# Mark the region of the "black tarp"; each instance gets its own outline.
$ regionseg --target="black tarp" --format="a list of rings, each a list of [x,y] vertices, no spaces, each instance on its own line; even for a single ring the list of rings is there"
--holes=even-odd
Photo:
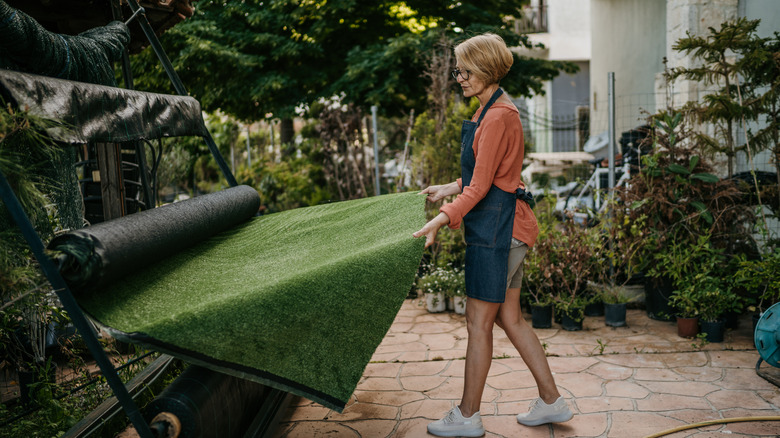
[[[130,31],[124,23],[116,21],[88,30],[77,35],[70,35],[54,33],[47,30],[34,19],[23,12],[16,10],[0,0],[0,68],[5,68],[59,78],[106,85],[116,85],[112,63],[120,59],[125,48],[130,41]]]
[[[47,133],[55,140],[67,143],[116,142],[179,136],[202,136],[207,133],[199,102],[191,97],[151,93],[53,78],[8,70],[0,70],[0,94],[6,102],[15,104],[18,108],[27,108],[32,115],[62,122],[47,129]]]

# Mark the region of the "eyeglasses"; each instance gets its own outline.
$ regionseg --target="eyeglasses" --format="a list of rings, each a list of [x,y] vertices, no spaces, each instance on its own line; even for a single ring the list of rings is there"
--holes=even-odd
[[[456,69],[451,71],[451,76],[452,74],[453,79],[458,80],[458,75],[460,75],[464,80],[468,81],[471,73],[469,70],[464,70]]]

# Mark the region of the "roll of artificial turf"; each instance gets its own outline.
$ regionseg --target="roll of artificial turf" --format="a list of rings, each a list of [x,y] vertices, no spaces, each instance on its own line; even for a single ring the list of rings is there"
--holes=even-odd
[[[152,425],[156,417],[165,420],[173,417],[173,422],[180,431],[177,436],[183,438],[233,437],[242,436],[255,417],[269,388],[264,385],[221,373],[217,373],[198,366],[190,366],[161,393],[145,407],[143,411],[145,420]]]
[[[140,212],[56,236],[49,245],[59,264],[60,272],[73,290],[78,293],[86,290],[104,287],[129,274],[179,252],[199,242],[249,219],[257,213],[260,205],[260,199],[256,190],[248,186],[237,186],[219,192],[196,197],[187,200]]]
[[[111,245],[89,233],[85,239],[103,243],[95,246],[95,253],[117,254],[129,265],[131,261],[146,265],[137,270],[119,269],[115,258],[108,259],[109,274],[91,273],[98,278],[75,296],[81,307],[118,339],[143,344],[181,358],[189,362],[308,398],[341,412],[356,387],[368,362],[392,323],[413,282],[422,254],[425,239],[415,239],[410,235],[425,224],[425,195],[402,193],[327,204],[256,217],[241,222],[242,214],[226,218],[207,212],[214,206],[207,202],[200,207],[182,209],[198,232],[182,231],[174,213],[166,221],[152,221],[166,231],[151,230],[152,226],[135,223],[132,230],[100,233],[126,235]],[[132,236],[135,232],[147,232],[148,249],[128,252],[121,245],[140,246]],[[187,235],[200,236],[228,223],[235,224],[191,247]],[[151,237],[168,240],[169,232],[177,235],[174,252]],[[158,250],[174,254],[160,259]]]

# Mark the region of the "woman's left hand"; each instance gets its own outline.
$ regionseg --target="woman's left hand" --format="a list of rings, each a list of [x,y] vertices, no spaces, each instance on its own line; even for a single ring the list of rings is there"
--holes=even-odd
[[[448,224],[450,220],[446,214],[442,212],[437,215],[437,216],[427,223],[419,230],[413,234],[413,237],[418,238],[426,235],[425,249],[426,248],[433,244],[439,229],[443,226]]]

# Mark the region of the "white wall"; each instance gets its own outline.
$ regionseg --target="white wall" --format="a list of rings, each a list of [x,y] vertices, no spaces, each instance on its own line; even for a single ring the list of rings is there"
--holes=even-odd
[[[590,2],[581,0],[548,0],[548,26],[549,36],[548,45],[549,49],[548,60],[586,61],[590,60],[591,51],[590,42]]]
[[[595,135],[607,129],[608,97],[607,73],[615,72],[616,116],[616,135],[644,123],[643,111],[655,112],[655,75],[663,70],[663,58],[666,54],[666,0],[591,0],[591,50],[590,83],[591,135]]]
[[[758,37],[768,38],[773,36],[774,32],[780,32],[780,1],[776,0],[739,0],[739,16],[744,17],[750,20],[760,19],[761,21],[757,30]],[[775,172],[776,169],[772,161],[770,152],[765,151],[756,155],[753,159],[756,170]],[[742,172],[750,170],[751,166],[745,154],[738,154],[735,172]],[[758,127],[750,127],[755,131]],[[775,228],[780,229],[776,224]]]

